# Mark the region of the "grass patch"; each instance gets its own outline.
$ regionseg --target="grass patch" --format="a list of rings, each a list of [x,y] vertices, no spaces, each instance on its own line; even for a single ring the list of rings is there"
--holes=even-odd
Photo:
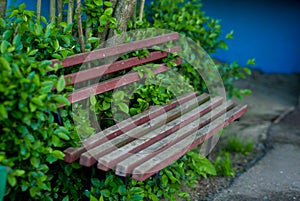
[[[225,149],[227,152],[236,153],[240,153],[244,155],[249,155],[249,153],[253,151],[254,147],[254,145],[253,141],[249,139],[245,141],[244,141],[241,139],[236,135],[229,137]]]

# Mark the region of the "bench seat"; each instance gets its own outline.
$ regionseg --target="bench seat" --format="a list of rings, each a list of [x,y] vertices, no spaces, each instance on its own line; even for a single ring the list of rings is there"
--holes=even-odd
[[[197,95],[196,93],[192,92],[179,97],[168,104],[163,106],[155,106],[148,110],[113,126],[94,135],[83,141],[82,147],[76,148],[69,148],[64,151],[65,155],[65,161],[72,162],[78,159],[81,165],[88,167],[97,164],[97,168],[106,171],[113,169],[117,175],[124,176],[132,175],[133,179],[143,181],[182,156],[188,151],[206,140],[246,112],[247,106],[234,105],[231,101],[224,102],[221,97],[210,98],[208,94]]]

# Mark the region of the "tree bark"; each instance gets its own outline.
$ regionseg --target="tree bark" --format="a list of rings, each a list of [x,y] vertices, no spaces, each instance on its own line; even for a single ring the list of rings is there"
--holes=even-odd
[[[145,0],[141,0],[140,5],[139,19],[139,21],[142,21],[143,19],[143,14],[144,10]]]
[[[55,22],[56,12],[56,0],[50,0],[50,22],[53,23]]]
[[[133,13],[136,6],[136,0],[119,0],[116,5],[115,9],[114,10],[114,14],[113,14],[119,24],[119,29],[121,33],[122,33],[126,32],[127,28],[128,21],[129,21]],[[116,32],[115,30],[109,30],[109,34],[108,37],[110,38],[118,34]],[[112,43],[111,45],[113,45]]]
[[[3,17],[5,17],[7,2],[7,0],[0,0],[0,11],[1,17],[5,18]]]
[[[78,26],[79,42],[80,44],[81,52],[85,52],[84,42],[83,31],[82,27],[81,12],[81,0],[77,0],[77,10]]]
[[[100,33],[98,33],[98,37],[100,38],[100,45],[102,44],[107,40],[109,31],[109,26],[106,26],[104,29],[104,31]],[[119,0],[110,0],[108,1],[112,3],[112,7],[113,11],[115,11],[117,2]]]
[[[36,15],[37,13],[37,21],[40,22],[41,14],[41,0],[37,0],[36,7],[37,5]]]
[[[68,24],[72,24],[73,22],[73,12],[74,4],[74,0],[69,0],[68,3],[68,9],[67,18],[67,22]]]
[[[62,22],[63,20],[63,0],[57,0],[57,1],[58,6],[57,4],[58,11],[58,23]]]

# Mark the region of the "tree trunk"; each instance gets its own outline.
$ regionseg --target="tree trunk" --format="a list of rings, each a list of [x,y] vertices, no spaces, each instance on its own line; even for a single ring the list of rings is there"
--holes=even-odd
[[[68,3],[68,7],[67,22],[68,24],[72,24],[73,22],[73,12],[74,4],[74,0],[69,0]]]
[[[55,22],[56,12],[56,0],[50,0],[50,22],[53,23]]]
[[[36,7],[37,5],[36,15],[37,13],[37,21],[40,22],[41,14],[41,0],[37,0]]]
[[[7,0],[0,0],[0,11],[1,17],[3,17],[4,19],[5,15],[7,3]]]
[[[141,0],[140,5],[139,17],[139,21],[142,21],[143,17],[144,8],[145,2],[145,0]]]
[[[136,5],[137,0],[129,0],[131,1],[125,0],[119,0],[116,5],[114,9],[114,14],[113,14],[119,24],[119,29],[121,32],[122,33],[126,32],[127,28],[128,21],[129,21],[131,17],[134,12]],[[109,38],[113,37],[114,36],[117,34],[115,30],[109,30]],[[113,45],[112,43],[111,45]]]
[[[63,0],[57,0],[57,1],[58,6],[57,4],[58,11],[58,23],[62,22],[63,20]]]
[[[109,31],[109,26],[106,26],[104,29],[104,31],[98,34],[98,36],[100,39],[100,44],[102,44],[107,40]],[[108,1],[112,3],[112,7],[113,11],[115,11],[117,2],[117,0],[110,0]]]
[[[81,12],[81,0],[77,0],[77,10],[78,26],[79,42],[80,44],[81,52],[85,52],[84,42],[83,31],[82,27]]]

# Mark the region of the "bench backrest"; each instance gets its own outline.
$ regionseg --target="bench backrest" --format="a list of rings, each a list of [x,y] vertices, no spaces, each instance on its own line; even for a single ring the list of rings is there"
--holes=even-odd
[[[127,43],[105,48],[99,49],[89,52],[67,57],[67,58],[62,61],[56,60],[52,60],[52,65],[61,62],[64,68],[71,68],[80,65],[114,56],[119,56],[131,52],[145,48],[150,48],[157,45],[176,40],[180,37],[177,32],[172,33]],[[117,61],[113,63],[96,66],[89,69],[85,69],[75,73],[65,74],[66,85],[73,85],[98,78],[101,76],[106,76],[118,72],[130,69],[135,66],[159,60],[168,56],[169,53],[179,52],[179,48],[175,46],[164,51],[153,51],[149,53],[148,57],[139,58],[137,57],[133,57],[123,60]],[[94,95],[97,95],[142,79],[137,72],[130,72],[125,75],[106,80],[81,89],[75,91],[69,94],[68,99],[71,104],[89,98],[92,91]],[[170,70],[165,64],[161,64],[160,67],[152,71],[156,74]],[[176,62],[178,65],[182,62],[179,58]]]

